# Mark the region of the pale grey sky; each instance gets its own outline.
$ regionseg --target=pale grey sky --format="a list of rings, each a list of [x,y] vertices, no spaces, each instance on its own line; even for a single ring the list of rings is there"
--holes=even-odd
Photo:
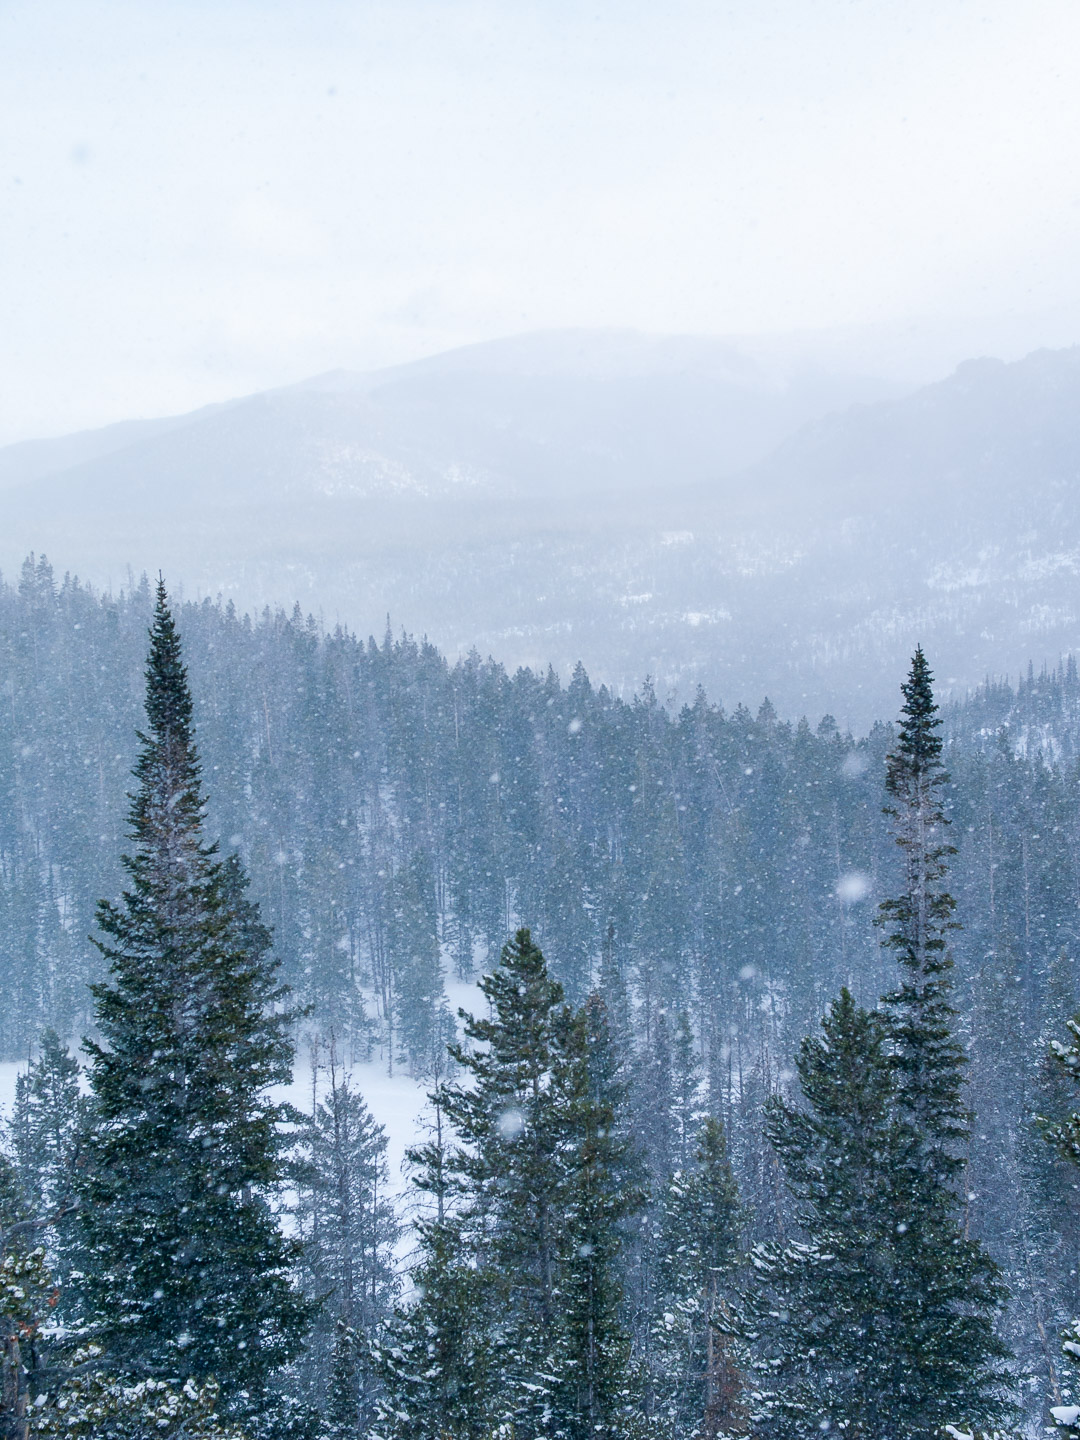
[[[631,326],[653,331],[750,333],[935,319],[1019,318],[1035,341],[1080,341],[1080,12],[1076,0],[739,0],[431,0],[72,0],[0,0],[0,442],[131,416],[172,412],[339,366],[371,367],[506,333],[555,326]]]

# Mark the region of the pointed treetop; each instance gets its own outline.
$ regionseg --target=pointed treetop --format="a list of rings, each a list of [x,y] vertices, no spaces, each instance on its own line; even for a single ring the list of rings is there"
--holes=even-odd
[[[901,714],[898,755],[916,769],[933,768],[939,760],[942,748],[942,739],[936,732],[941,723],[932,688],[933,676],[920,644],[916,649],[908,678],[901,686],[904,702]]]
[[[182,662],[180,642],[163,579],[159,574],[153,624],[150,631],[150,647],[146,669],[146,710],[151,730],[158,741],[168,739],[185,740],[190,737],[192,718],[192,703],[185,667]]]

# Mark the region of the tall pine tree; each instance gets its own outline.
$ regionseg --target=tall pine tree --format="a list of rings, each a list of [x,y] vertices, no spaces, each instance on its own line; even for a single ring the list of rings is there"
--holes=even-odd
[[[957,1013],[951,1003],[953,960],[948,947],[948,934],[959,927],[953,917],[957,905],[945,886],[948,859],[957,852],[948,839],[943,793],[950,779],[943,766],[939,710],[933,697],[931,672],[920,646],[915,652],[909,677],[901,687],[904,699],[897,744],[886,760],[886,814],[891,818],[902,867],[899,895],[881,903],[878,922],[888,931],[882,945],[893,951],[901,969],[901,986],[882,1000],[888,1019],[892,1063],[897,1075],[897,1101],[908,1120],[919,1151],[915,1162],[921,1172],[926,1164],[942,1182],[958,1174],[965,1162],[961,1148],[967,1140],[970,1116],[963,1099],[965,1054],[953,1031]]]
[[[244,894],[245,878],[236,858],[223,863],[203,837],[204,808],[190,694],[178,636],[163,584],[159,584],[146,671],[146,716],[129,815],[132,852],[122,858],[129,885],[118,902],[99,904],[100,949],[108,964],[108,980],[94,987],[99,1041],[88,1041],[92,1103],[79,1196],[91,1334],[105,1344],[109,1365],[123,1376],[217,1381],[228,1410],[253,1416],[262,1409],[272,1374],[297,1352],[310,1312],[288,1277],[296,1246],[283,1236],[271,1207],[281,1179],[283,1107],[268,1099],[268,1087],[291,1079],[290,1020],[266,929]]]
[[[557,1351],[561,1309],[559,1262],[564,1234],[567,1175],[565,1098],[569,1063],[562,1041],[570,1017],[561,985],[550,978],[544,957],[527,930],[520,930],[502,951],[499,967],[479,983],[491,1010],[489,1018],[464,1017],[468,1049],[456,1044],[450,1051],[466,1078],[443,1086],[443,1107],[458,1142],[449,1157],[448,1168],[463,1200],[459,1212],[463,1232],[484,1278],[487,1314],[498,1350],[503,1412],[523,1438],[541,1434],[548,1422],[559,1381]]]
[[[899,1129],[900,1150],[891,1168],[906,1208],[898,1221],[902,1262],[896,1288],[908,1295],[896,1344],[904,1369],[909,1434],[927,1434],[945,1422],[983,1424],[1002,1412],[1005,1388],[1000,1363],[1007,1352],[993,1328],[1006,1296],[998,1270],[982,1247],[967,1238],[961,1187],[972,1120],[964,1098],[966,1055],[954,1032],[956,1012],[951,1002],[953,961],[947,939],[956,928],[955,902],[945,885],[948,861],[956,849],[948,841],[944,794],[949,778],[943,765],[939,715],[928,664],[920,646],[901,690],[904,698],[897,742],[886,762],[887,815],[892,819],[902,870],[899,893],[881,904],[878,921],[886,930],[885,947],[893,952],[901,968],[901,986],[883,998],[886,1043],[893,1080],[893,1112]]]
[[[768,1106],[767,1129],[794,1197],[801,1239],[760,1245],[753,1252],[754,1282],[750,1297],[751,1330],[758,1343],[760,1391],[755,1417],[755,1433],[787,1440],[837,1429],[848,1435],[897,1439],[912,1433],[905,1425],[904,1405],[919,1396],[908,1391],[904,1357],[898,1351],[897,1303],[907,1291],[896,1248],[909,1212],[893,1181],[901,1139],[892,1115],[893,1090],[880,1018],[857,1007],[846,988],[822,1021],[822,1038],[806,1037],[795,1060],[805,1106],[799,1109],[774,1096]]]

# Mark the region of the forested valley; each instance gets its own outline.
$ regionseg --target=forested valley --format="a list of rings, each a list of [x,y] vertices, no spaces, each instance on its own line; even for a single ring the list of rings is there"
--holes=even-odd
[[[371,1437],[801,1436],[834,1431],[871,1440],[1041,1431],[1078,1425],[1066,1330],[1080,1311],[1080,1122],[1071,1118],[1080,1066],[1080,980],[1080,684],[1074,664],[987,685],[937,714],[922,652],[897,680],[897,715],[854,738],[828,717],[793,718],[704,695],[616,697],[578,669],[568,682],[471,656],[455,663],[405,634],[365,640],[295,612],[246,617],[214,601],[169,605],[146,579],[102,596],[30,557],[17,585],[0,585],[0,1042],[5,1060],[26,1059],[0,1165],[5,1424],[9,1435]],[[410,1153],[410,1203],[395,1199],[381,1134],[350,1071],[366,1062],[408,1071],[431,1092],[423,1139]],[[310,1115],[274,1101],[272,1091],[313,1055],[323,1078]],[[449,1001],[475,981],[467,1015]]]

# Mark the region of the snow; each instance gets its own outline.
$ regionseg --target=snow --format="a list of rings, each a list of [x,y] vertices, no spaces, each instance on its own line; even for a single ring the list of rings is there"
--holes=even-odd
[[[361,1092],[374,1118],[386,1131],[388,1139],[387,1157],[391,1184],[396,1193],[402,1193],[406,1187],[404,1157],[406,1148],[422,1135],[422,1115],[426,1102],[428,1086],[400,1073],[388,1076],[385,1062],[373,1061],[351,1067],[350,1074],[355,1085]],[[274,1098],[287,1101],[304,1113],[311,1113],[311,1080],[309,1059],[306,1054],[298,1055],[292,1085],[275,1089]],[[0,1063],[0,1120],[10,1119],[14,1100],[16,1077],[26,1069],[26,1061]]]
[[[27,1064],[23,1062],[0,1062],[0,1119],[9,1119],[14,1099],[16,1078],[18,1074],[24,1072]]]

